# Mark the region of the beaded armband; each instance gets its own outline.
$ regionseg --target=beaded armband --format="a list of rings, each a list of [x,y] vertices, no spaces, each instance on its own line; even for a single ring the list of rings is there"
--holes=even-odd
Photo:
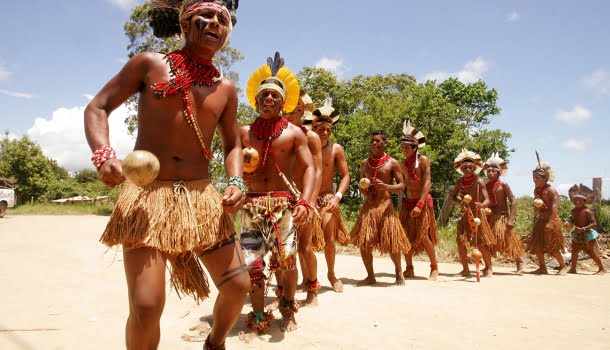
[[[416,205],[416,207],[420,208],[421,210],[425,205],[424,201],[420,200],[419,200]]]
[[[92,161],[97,170],[102,166],[104,162],[110,159],[116,159],[116,153],[113,148],[109,145],[103,145],[94,151],[93,155],[91,158]]]
[[[247,192],[247,189],[244,183],[244,181],[242,177],[238,176],[231,176],[227,182],[227,187],[232,185],[235,186],[240,189],[240,190],[244,196]]]
[[[298,206],[302,206],[306,207],[308,215],[309,215],[312,209],[311,204],[307,201],[303,199],[301,199],[296,202],[295,207]]]

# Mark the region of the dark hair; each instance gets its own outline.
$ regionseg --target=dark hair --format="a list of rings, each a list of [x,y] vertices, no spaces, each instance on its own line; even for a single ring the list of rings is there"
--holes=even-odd
[[[378,135],[381,135],[385,142],[387,139],[387,135],[385,131],[381,130],[373,130],[370,134],[371,137]]]

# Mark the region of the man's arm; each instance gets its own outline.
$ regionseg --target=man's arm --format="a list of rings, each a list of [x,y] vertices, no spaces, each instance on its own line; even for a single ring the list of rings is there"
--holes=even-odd
[[[587,216],[589,223],[589,224],[583,227],[583,232],[593,229],[597,227],[597,223],[595,218],[591,210],[587,209],[586,208],[585,212]]]
[[[227,102],[218,124],[219,133],[223,147],[225,171],[228,178],[236,176],[243,177],[243,156],[240,136],[240,132],[237,121],[237,96],[235,86],[227,79],[223,79],[221,83],[222,91],[228,95]],[[239,210],[243,193],[239,187],[235,185],[230,185],[225,189],[223,197],[223,203],[225,210],[229,213],[233,213]]]
[[[427,157],[422,156],[420,160],[419,165],[421,167],[422,181],[422,187],[421,191],[420,200],[426,203],[427,197],[431,189],[432,185],[431,179],[430,162]]]
[[[303,174],[303,189],[301,195],[302,199],[312,204],[312,196],[314,191],[315,181],[315,172],[312,155],[309,149],[306,135],[297,127],[292,125],[289,125],[295,136],[294,147],[297,161],[302,165],[305,170]],[[297,205],[294,209],[293,216],[295,223],[301,223],[307,221],[309,210],[305,208],[301,205]]]
[[[109,145],[109,127],[108,118],[111,112],[123,103],[131,96],[142,89],[146,81],[146,76],[157,54],[151,53],[141,53],[130,59],[116,76],[112,78],[90,102],[85,109],[84,116],[85,132],[88,143],[93,152],[102,146]],[[101,180],[107,185],[113,187],[123,182],[124,178],[122,174],[121,164],[119,160],[112,159],[103,163],[98,171]]]
[[[509,185],[505,183],[502,183],[506,197],[510,206],[510,210],[507,225],[510,228],[514,227],[515,217],[516,219],[517,205],[517,201]]]
[[[458,179],[455,183],[453,187],[450,192],[450,198],[453,203],[459,205],[462,203],[462,199],[458,199],[457,196],[459,192],[460,186],[460,179]]]
[[[312,200],[315,201],[318,197],[322,182],[322,176],[323,172],[322,167],[322,148],[320,139],[318,135],[314,132],[307,132],[308,146],[312,155],[313,162],[314,166],[314,177],[315,181],[314,186],[314,190],[312,196]]]
[[[332,153],[333,153],[334,162],[333,166],[336,166],[338,171],[341,176],[341,180],[337,189],[337,194],[333,198],[326,206],[326,210],[329,212],[333,212],[336,210],[341,199],[346,192],[348,188],[350,179],[348,166],[345,157],[344,151],[342,147],[338,144],[334,144]]]
[[[396,184],[390,185],[387,186],[388,193],[389,192],[400,192],[404,190],[405,188],[405,184],[403,175],[400,166],[400,164],[394,159],[391,160],[392,164],[392,175],[395,180]]]
[[[549,194],[551,202],[551,218],[559,216],[558,215],[558,204],[559,204],[557,191],[553,188],[550,188],[547,193]]]
[[[486,208],[490,205],[489,197],[485,184],[486,183],[480,178],[476,181],[478,181],[479,191],[480,195],[483,197],[483,201],[478,203],[475,202],[475,205],[478,209],[482,208]]]

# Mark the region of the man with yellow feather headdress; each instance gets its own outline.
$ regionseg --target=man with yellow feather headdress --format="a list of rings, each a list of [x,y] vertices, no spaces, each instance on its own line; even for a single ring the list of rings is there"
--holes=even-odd
[[[495,247],[496,251],[515,261],[517,266],[516,275],[522,275],[524,266],[523,256],[524,252],[523,244],[519,239],[514,230],[514,226],[517,208],[517,202],[508,183],[501,181],[500,177],[505,175],[508,170],[508,162],[501,158],[496,151],[486,162],[483,168],[487,175],[486,187],[490,200],[488,221],[495,237],[496,243]]]
[[[556,258],[559,264],[559,268],[558,275],[565,275],[568,271],[561,253],[565,251],[565,239],[563,233],[563,225],[558,213],[559,197],[557,191],[548,183],[554,181],[555,177],[554,171],[549,164],[540,160],[537,151],[536,154],[538,163],[532,174],[535,186],[534,193],[534,201],[535,221],[532,231],[525,239],[526,251],[537,256],[539,263],[539,268],[531,273],[538,274],[548,274],[545,261],[545,254],[549,254]]]
[[[241,240],[245,258],[250,274],[252,287],[250,294],[253,310],[247,317],[246,322],[255,332],[265,332],[272,317],[272,311],[264,312],[264,301],[269,279],[271,274],[265,275],[265,257],[274,250],[277,254],[282,275],[283,294],[279,302],[279,308],[282,315],[281,331],[291,331],[297,328],[294,315],[298,310],[298,304],[295,300],[297,282],[296,257],[298,240],[295,225],[306,223],[309,219],[312,211],[311,202],[315,183],[313,162],[306,135],[296,126],[289,123],[281,114],[290,112],[297,106],[299,98],[299,85],[295,76],[285,67],[283,58],[276,51],[275,58],[268,58],[267,63],[256,70],[248,80],[246,91],[250,104],[260,113],[253,123],[241,129],[241,139],[245,152],[259,153],[259,164],[245,164],[244,170],[250,173],[247,183],[248,191],[241,218],[242,229]],[[295,187],[290,180],[293,176],[295,162],[304,168],[302,194]],[[275,266],[269,266],[272,273]]]
[[[488,207],[489,199],[484,181],[478,175],[483,167],[482,159],[478,154],[464,148],[454,161],[454,169],[462,175],[455,184],[450,194],[454,202],[462,207],[457,227],[457,241],[458,251],[463,268],[459,275],[466,277],[470,276],[466,245],[469,241],[473,247],[478,249],[482,254],[485,265],[483,272],[483,277],[492,276],[491,257],[495,244],[495,240],[483,209]]]

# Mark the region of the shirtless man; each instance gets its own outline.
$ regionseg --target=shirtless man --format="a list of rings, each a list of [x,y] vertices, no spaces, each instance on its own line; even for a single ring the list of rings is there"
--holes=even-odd
[[[179,23],[171,21],[172,16],[164,17],[169,28],[181,28],[185,41],[184,48],[166,55],[148,52],[135,55],[114,78],[109,81],[91,101],[85,111],[85,131],[100,178],[107,186],[114,187],[124,182],[121,163],[110,146],[108,119],[110,113],[132,95],[139,92],[138,119],[138,133],[134,149],[151,151],[160,160],[160,171],[156,181],[141,188],[127,181],[100,242],[109,246],[123,244],[123,255],[129,300],[129,314],[125,332],[127,349],[156,349],[160,336],[160,318],[164,307],[166,291],[166,260],[172,264],[172,285],[182,293],[193,295],[198,301],[208,296],[209,288],[199,261],[203,263],[219,291],[214,308],[213,326],[203,348],[224,348],[225,337],[239,317],[250,283],[239,243],[235,242],[233,223],[228,214],[234,213],[240,208],[243,188],[242,172],[243,164],[236,113],[238,101],[235,88],[230,80],[222,78],[210,60],[220,50],[229,38],[235,8],[232,2],[187,0],[179,10]],[[222,197],[210,182],[208,169],[211,156],[209,149],[216,128],[220,131],[225,159],[226,174],[230,179]]]
[[[269,67],[261,66],[249,79],[246,92],[251,106],[259,111],[260,115],[252,124],[241,129],[241,140],[244,147],[252,147],[259,153],[260,159],[258,166],[249,177],[247,198],[242,211],[242,228],[241,239],[246,263],[249,267],[252,287],[250,294],[253,310],[245,322],[254,332],[265,333],[272,318],[272,311],[264,312],[264,302],[267,286],[265,282],[269,277],[264,275],[265,256],[275,250],[278,258],[279,267],[282,271],[283,294],[278,305],[283,318],[280,327],[282,331],[292,331],[298,327],[293,313],[298,312],[298,304],[295,299],[297,281],[296,258],[298,238],[294,224],[306,224],[312,214],[310,204],[315,184],[315,171],[307,137],[299,127],[291,124],[280,115],[281,111],[290,112],[297,106],[299,97],[299,86],[295,76],[283,65],[283,60],[277,52],[274,59],[269,58]],[[303,169],[303,189],[301,198],[295,198],[289,180],[283,180],[282,175],[292,179],[296,163]]]
[[[359,286],[376,284],[376,279],[374,274],[372,250],[376,249],[382,253],[389,253],[395,267],[396,285],[404,285],[404,279],[401,267],[401,254],[409,253],[410,245],[408,239],[391,199],[390,192],[401,192],[404,188],[404,182],[399,163],[384,152],[387,144],[387,134],[381,130],[376,130],[371,133],[370,145],[371,149],[371,156],[361,161],[360,172],[360,190],[366,198],[356,223],[351,233],[351,243],[359,247],[364,265],[368,276],[357,284]]]
[[[484,181],[477,176],[483,166],[481,156],[464,148],[463,150],[454,161],[454,169],[463,175],[455,184],[451,192],[450,196],[454,202],[462,207],[462,211],[457,227],[457,241],[458,251],[463,268],[459,274],[464,277],[470,276],[467,253],[466,243],[470,242],[471,245],[481,251],[485,265],[485,269],[483,269],[483,277],[490,277],[493,273],[491,262],[491,254],[495,241],[483,210],[489,206],[489,200]],[[476,219],[480,220],[478,225]]]
[[[498,153],[494,153],[485,163],[483,168],[487,175],[486,188],[490,200],[488,221],[496,241],[495,250],[503,255],[514,260],[517,266],[515,274],[522,275],[525,264],[523,260],[524,248],[522,242],[517,236],[514,230],[514,226],[517,209],[517,202],[508,183],[501,181],[499,177],[505,175],[508,170],[508,165],[506,161],[499,157]]]
[[[562,254],[565,250],[565,239],[563,233],[563,225],[559,216],[558,211],[559,200],[557,191],[548,183],[553,181],[555,176],[549,164],[538,160],[538,164],[536,168],[533,172],[533,181],[535,185],[534,196],[534,209],[536,216],[532,232],[526,237],[525,241],[526,251],[537,256],[539,263],[539,268],[531,273],[536,274],[548,274],[545,261],[545,254],[550,254],[558,261],[559,267],[558,275],[566,275],[569,269],[565,264]]]
[[[321,187],[317,202],[322,216],[321,229],[324,235],[324,251],[328,269],[327,277],[333,290],[337,292],[343,292],[343,287],[341,281],[337,279],[334,269],[336,252],[335,240],[344,245],[349,243],[349,235],[341,216],[339,204],[349,185],[350,177],[343,147],[335,142],[330,141],[333,127],[339,120],[339,112],[332,105],[332,101],[328,97],[323,107],[314,110],[309,120],[305,119],[311,126],[314,132],[319,135],[322,142],[322,166]],[[337,170],[341,177],[338,188],[334,193],[334,177]]]
[[[405,159],[400,168],[406,180],[406,195],[403,201],[400,213],[401,222],[409,238],[411,249],[405,256],[407,266],[403,274],[405,278],[414,277],[413,254],[419,253],[425,250],[430,260],[431,271],[428,280],[436,280],[438,275],[438,267],[435,252],[435,246],[438,241],[438,236],[432,197],[429,193],[432,185],[431,180],[430,161],[428,157],[419,154],[418,150],[425,146],[425,137],[422,132],[411,126],[410,121],[403,124],[402,149]]]

